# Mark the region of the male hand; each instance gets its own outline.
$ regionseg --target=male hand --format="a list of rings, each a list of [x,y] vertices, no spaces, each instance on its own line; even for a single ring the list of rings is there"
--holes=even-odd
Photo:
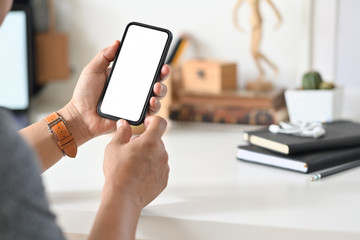
[[[144,133],[137,137],[131,139],[132,134],[130,126],[125,120],[118,120],[118,128],[112,140],[106,148],[104,163],[105,189],[110,191],[111,196],[121,195],[122,198],[126,197],[132,201],[138,209],[141,209],[149,203],[164,190],[167,184],[169,171],[168,160],[168,156],[161,138],[166,128],[167,123],[164,119],[158,116],[150,116],[146,118],[144,123],[146,128]]]
[[[145,120],[144,124],[146,128],[142,135],[132,138],[132,134],[130,126],[126,121],[120,119],[117,123],[118,127],[111,141],[106,148],[103,167],[105,178],[105,183],[102,192],[101,202],[89,239],[135,239],[137,223],[141,213],[142,208],[152,201],[155,197],[159,195],[167,185],[169,171],[168,160],[168,156],[161,138],[167,125],[165,120],[158,116],[148,116]]]
[[[98,115],[96,110],[99,99],[109,73],[109,65],[114,59],[120,43],[119,41],[115,41],[112,45],[98,53],[96,57],[84,68],[78,81],[71,100],[61,111],[62,115],[70,116],[73,119],[77,119],[78,126],[73,131],[78,146],[94,137],[116,130],[116,125],[115,121],[103,118]],[[161,105],[159,100],[166,96],[167,88],[162,82],[167,77],[170,72],[170,67],[165,64],[162,68],[159,81],[155,84],[153,89],[155,96],[150,99],[149,114],[156,114],[159,110]]]

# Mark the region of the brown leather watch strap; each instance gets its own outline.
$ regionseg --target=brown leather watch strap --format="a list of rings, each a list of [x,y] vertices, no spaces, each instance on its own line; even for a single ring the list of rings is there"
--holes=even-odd
[[[66,125],[65,121],[58,113],[54,112],[48,116],[44,119],[48,126],[49,130],[54,136],[60,148],[63,152],[63,153],[72,158],[76,157],[77,151],[77,147],[75,143],[73,135],[71,134]]]

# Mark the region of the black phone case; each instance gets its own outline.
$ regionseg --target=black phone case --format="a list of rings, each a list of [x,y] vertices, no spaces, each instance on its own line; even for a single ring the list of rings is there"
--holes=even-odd
[[[140,117],[137,121],[132,121],[124,118],[130,125],[134,125],[136,126],[142,124],[145,118],[146,114],[148,110],[150,98],[154,95],[153,92],[153,87],[159,77],[160,77],[161,69],[165,62],[166,57],[170,47],[172,39],[172,34],[169,30],[162,28],[141,23],[137,22],[131,22],[127,25],[121,40],[120,45],[115,56],[114,62],[106,82],[99,101],[97,107],[97,112],[101,117],[106,118],[117,121],[122,118],[120,117],[107,114],[101,112],[100,108],[105,94],[108,86],[119,55],[125,38],[127,34],[128,28],[132,25],[137,25],[143,27],[152,29],[165,32],[168,34],[168,39],[165,46],[160,60],[153,80],[150,88]]]

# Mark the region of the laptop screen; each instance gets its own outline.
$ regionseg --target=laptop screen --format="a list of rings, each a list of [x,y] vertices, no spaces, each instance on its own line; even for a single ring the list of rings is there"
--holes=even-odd
[[[29,45],[29,35],[27,17],[27,12],[24,10],[13,10],[9,12],[0,28],[0,106],[13,110],[26,110],[29,106],[29,92],[30,80],[29,82],[31,68],[29,61],[28,51]]]

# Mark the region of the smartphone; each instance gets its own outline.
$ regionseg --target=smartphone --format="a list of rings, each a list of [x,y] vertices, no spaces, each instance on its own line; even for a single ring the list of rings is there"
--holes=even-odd
[[[172,34],[169,30],[136,22],[132,22],[127,25],[118,50],[97,107],[98,114],[102,117],[114,120],[123,119],[127,121],[132,125],[139,125],[143,122],[148,109],[150,99],[153,95],[153,87],[160,75],[161,69],[164,64],[172,39]]]

